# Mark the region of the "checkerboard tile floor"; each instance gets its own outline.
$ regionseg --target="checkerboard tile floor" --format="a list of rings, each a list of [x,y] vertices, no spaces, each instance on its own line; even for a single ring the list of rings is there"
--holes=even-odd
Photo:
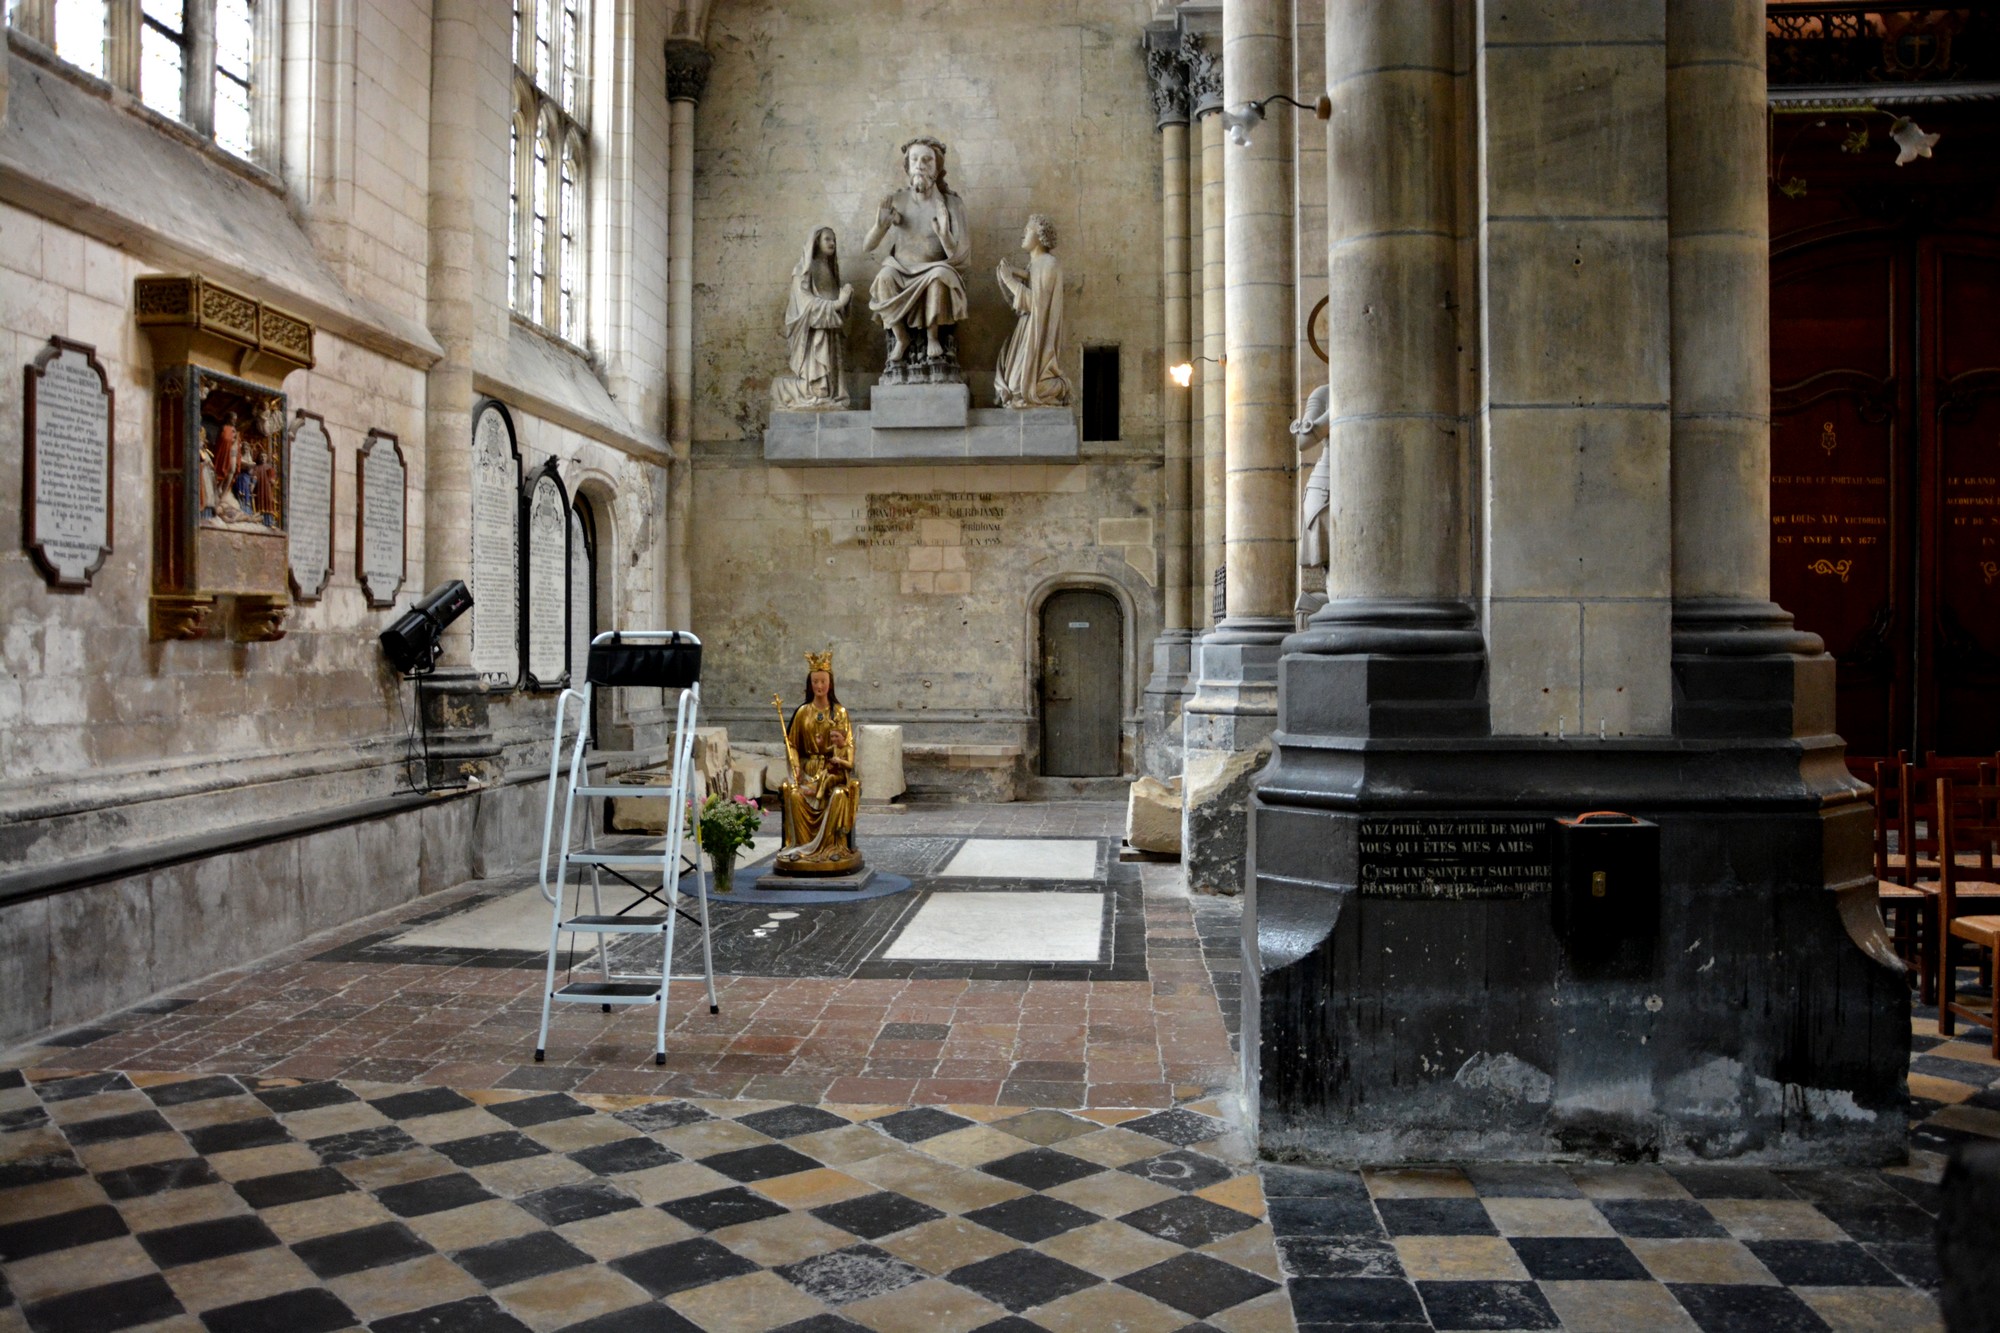
[[[104,1073],[28,1076],[11,1070],[0,1082],[0,1329],[58,1333],[127,1329],[296,1333],[364,1327],[383,1333],[454,1330],[791,1330],[945,1330],[1288,1329],[1293,1325],[1257,1176],[1245,1168],[1244,1143],[1209,1106],[1158,1111],[1066,1111],[1049,1108],[817,1106],[234,1077]]]

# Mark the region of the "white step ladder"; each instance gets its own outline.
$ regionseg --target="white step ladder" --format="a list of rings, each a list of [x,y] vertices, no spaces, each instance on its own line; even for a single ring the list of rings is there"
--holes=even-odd
[[[557,703],[540,871],[540,890],[553,909],[541,1021],[534,1058],[544,1061],[554,1003],[594,1003],[607,1012],[616,1006],[657,1005],[655,1063],[663,1065],[670,981],[705,981],[711,1014],[717,1013],[708,912],[709,883],[696,833],[692,858],[694,893],[681,893],[683,831],[688,807],[694,734],[698,719],[701,642],[687,631],[606,631],[592,640],[583,686],[562,690]],[[659,788],[590,784],[589,722],[593,691],[598,688],[670,688],[680,691],[670,750],[669,785],[661,796],[669,811],[658,849],[613,852],[598,850],[596,834],[607,798],[650,795]],[[613,972],[606,937],[619,935],[658,936],[662,945],[658,972]],[[672,974],[676,917],[688,915],[680,900],[696,897],[699,915],[687,918],[701,930],[703,967],[700,976]],[[597,978],[557,984],[559,956],[564,934],[596,937]],[[557,796],[564,723],[574,700],[580,725],[571,746],[558,842],[556,832]],[[602,880],[606,873],[639,895],[620,912],[605,913]],[[570,916],[564,916],[564,895],[573,867],[578,871]],[[628,873],[661,877],[658,892],[634,880]],[[591,911],[582,912],[586,877]],[[656,914],[638,910],[648,902],[660,909]],[[580,814],[582,842],[575,845]]]

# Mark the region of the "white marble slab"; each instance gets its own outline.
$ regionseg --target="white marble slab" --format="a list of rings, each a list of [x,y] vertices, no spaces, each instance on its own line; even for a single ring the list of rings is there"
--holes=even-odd
[[[1092,962],[1099,958],[1105,896],[1095,893],[1006,893],[952,892],[932,894],[883,954],[883,959],[915,961]]]
[[[547,950],[552,908],[533,885],[475,908],[425,924],[390,941],[397,946],[445,947],[542,951]],[[614,911],[625,903],[632,893],[621,885],[615,894],[607,892],[605,902],[607,910]]]
[[[1089,881],[1097,879],[1098,842],[1087,839],[988,839],[970,838],[940,873],[943,877],[1070,880]]]

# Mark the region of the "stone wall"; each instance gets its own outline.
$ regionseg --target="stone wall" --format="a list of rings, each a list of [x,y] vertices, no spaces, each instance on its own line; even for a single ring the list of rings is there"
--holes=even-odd
[[[959,0],[929,7],[919,22],[900,4],[874,0],[844,5],[749,3],[717,7],[707,29],[715,64],[696,119],[694,622],[712,648],[706,692],[712,716],[764,723],[773,689],[796,697],[805,647],[836,646],[842,698],[859,718],[905,724],[912,742],[994,741],[1034,748],[1034,616],[1041,597],[1058,584],[1112,588],[1126,611],[1122,725],[1131,740],[1147,653],[1160,625],[1158,582],[1161,422],[1166,383],[1161,362],[1159,152],[1138,39],[1148,6],[1095,0],[1032,23],[1016,8]],[[1121,440],[1085,443],[1078,465],[774,468],[761,462],[770,380],[787,366],[780,326],[788,277],[813,227],[831,224],[841,240],[842,279],[856,288],[845,341],[850,391],[858,408],[884,359],[883,333],[864,307],[877,261],[859,249],[880,200],[901,182],[897,146],[922,133],[948,144],[948,182],[963,196],[972,229],[969,318],[960,327],[960,357],[978,407],[992,403],[991,366],[1013,322],[991,273],[999,260],[1015,259],[1025,216],[1043,211],[1055,222],[1066,280],[1067,371],[1080,390],[1083,346],[1120,347]]]

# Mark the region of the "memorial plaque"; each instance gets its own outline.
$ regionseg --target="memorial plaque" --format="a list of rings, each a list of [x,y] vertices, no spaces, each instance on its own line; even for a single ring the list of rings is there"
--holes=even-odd
[[[568,680],[570,573],[569,558],[569,502],[553,458],[539,466],[525,484],[522,500],[523,544],[522,583],[523,657],[529,688],[552,689],[562,688]]]
[[[331,577],[333,556],[334,450],[321,416],[301,410],[297,414],[290,441],[286,472],[288,484],[284,498],[289,580],[295,600],[306,603],[318,600]]]
[[[1550,821],[1544,817],[1415,814],[1363,817],[1359,829],[1358,888],[1361,895],[1381,898],[1454,900],[1519,898],[1550,892],[1553,884]]]
[[[475,411],[470,483],[471,522],[470,589],[473,596],[470,665],[488,686],[512,687],[519,677],[521,648],[518,590],[520,581],[520,458],[511,419],[503,405],[488,399]]]
[[[110,552],[114,503],[112,442],[114,394],[91,346],[54,336],[25,371],[24,423],[25,427],[24,540],[28,552],[50,585],[84,589]]]
[[[371,608],[392,605],[405,580],[407,550],[406,503],[406,464],[395,436],[379,430],[371,430],[358,456],[356,574]]]
[[[593,630],[592,604],[594,565],[588,531],[582,513],[573,505],[569,514],[570,573],[570,618],[569,669],[572,683],[579,683],[587,668],[588,649]]]

